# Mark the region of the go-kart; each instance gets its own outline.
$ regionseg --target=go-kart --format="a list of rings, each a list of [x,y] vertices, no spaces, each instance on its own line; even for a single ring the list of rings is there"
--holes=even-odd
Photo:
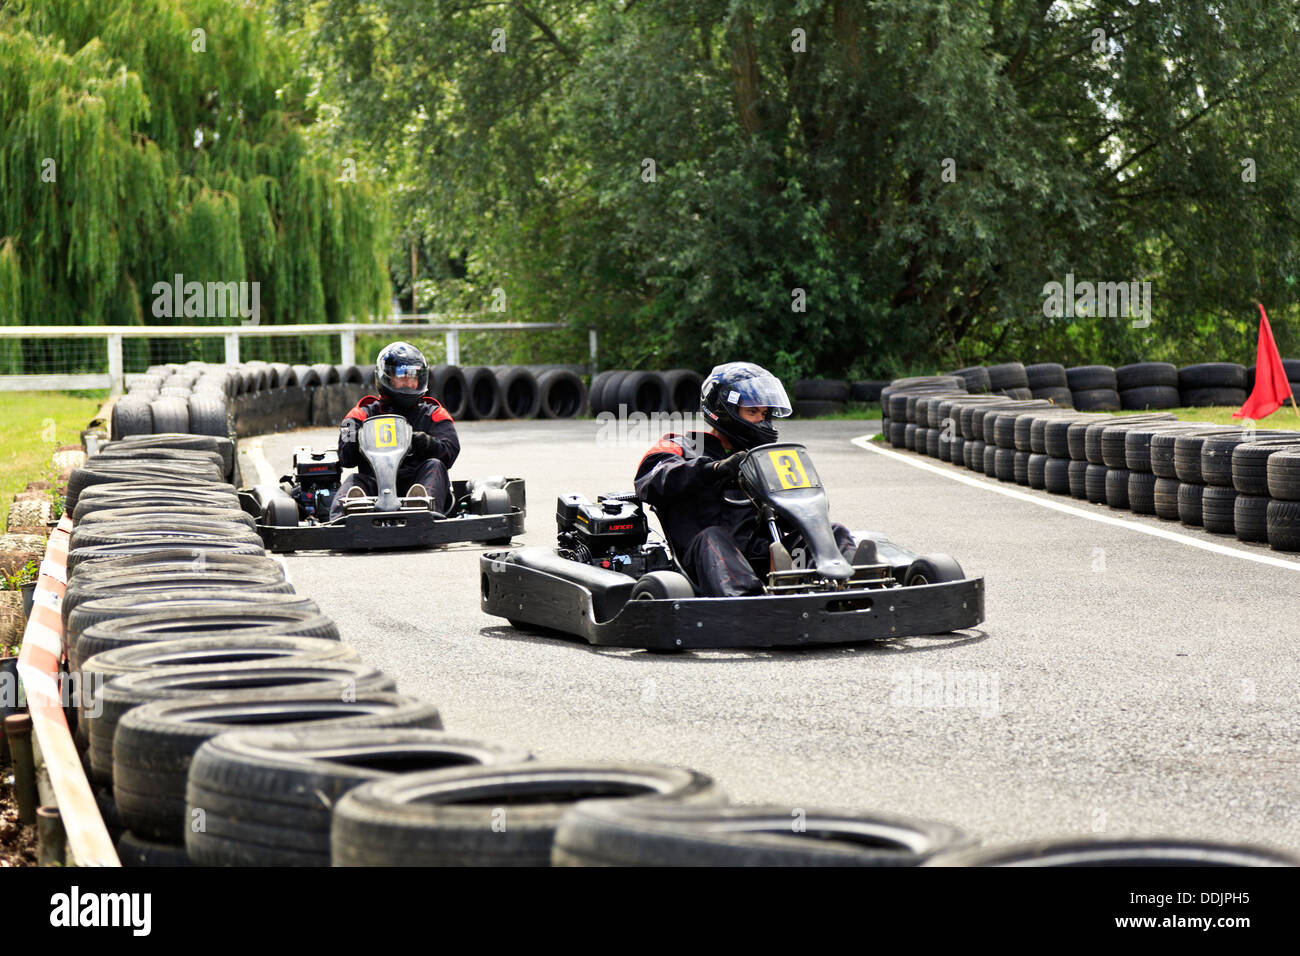
[[[915,555],[876,532],[855,532],[859,545],[852,564],[840,553],[831,527],[825,491],[804,445],[782,443],[753,448],[741,467],[738,482],[741,494],[728,500],[733,506],[758,509],[758,525],[770,540],[763,594],[739,597],[703,597],[664,542],[650,542],[646,513],[635,494],[601,494],[594,505],[579,494],[562,495],[557,502],[558,548],[532,547],[484,553],[480,558],[482,609],[520,629],[552,629],[580,637],[595,645],[670,651],[696,648],[814,645],[943,633],[980,624],[984,618],[984,580],[967,578],[958,563],[946,554]]]
[[[341,517],[330,521],[330,510],[343,478],[336,450],[317,452],[300,447],[293,456],[294,474],[282,477],[279,485],[260,485],[238,492],[242,509],[253,516],[266,548],[274,553],[307,550],[369,550],[426,547],[473,540],[500,546],[524,530],[525,488],[523,479],[496,477],[451,482],[454,504],[449,514],[438,513],[430,497],[399,496],[396,492],[398,467],[410,448],[412,428],[403,417],[383,414],[366,420],[359,430],[359,448],[374,471],[378,494],[344,498]]]

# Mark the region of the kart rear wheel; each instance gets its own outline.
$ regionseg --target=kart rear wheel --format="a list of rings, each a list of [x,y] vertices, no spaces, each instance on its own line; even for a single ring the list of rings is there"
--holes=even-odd
[[[952,557],[942,554],[921,555],[912,561],[904,575],[904,586],[909,586],[944,583],[963,580],[965,575],[959,563]]]
[[[695,597],[695,591],[689,580],[684,575],[674,571],[655,571],[642,576],[633,587],[629,601],[646,600],[664,600],[689,599]]]

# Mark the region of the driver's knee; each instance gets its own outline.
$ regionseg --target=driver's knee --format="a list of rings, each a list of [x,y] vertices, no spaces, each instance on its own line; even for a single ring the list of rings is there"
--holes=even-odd
[[[683,562],[700,589],[706,596],[731,597],[762,594],[762,584],[729,529],[718,526],[711,526],[700,531],[691,541]]]
[[[857,543],[845,525],[832,521],[831,528],[838,548],[845,558],[852,561],[857,549]]]

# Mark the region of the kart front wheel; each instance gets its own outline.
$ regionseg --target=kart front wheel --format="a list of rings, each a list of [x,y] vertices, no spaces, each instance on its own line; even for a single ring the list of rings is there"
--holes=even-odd
[[[689,580],[683,575],[674,571],[655,571],[644,575],[636,583],[631,592],[629,601],[646,600],[670,600],[695,598],[695,592]]]
[[[934,584],[963,580],[965,575],[959,563],[953,558],[944,554],[921,555],[911,562],[904,576],[903,584],[908,587],[917,585]]]

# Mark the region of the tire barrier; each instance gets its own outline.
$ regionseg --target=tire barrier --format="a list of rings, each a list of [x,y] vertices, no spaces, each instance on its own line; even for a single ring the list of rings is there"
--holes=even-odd
[[[1178,407],[1215,406],[1237,407],[1243,404],[1254,386],[1254,365],[1248,369],[1234,363],[1201,363],[1180,368],[1166,362],[1141,362],[1114,368],[1096,365],[1067,368],[1053,362],[1024,366],[1019,363],[963,368],[953,372],[970,394],[995,393],[1006,397],[1046,399],[1059,406],[1071,406],[1080,411],[1158,410]],[[1282,359],[1293,394],[1300,395],[1300,359]],[[890,384],[898,388],[904,379]]]
[[[1004,481],[1183,524],[1289,552],[1300,552],[1300,433],[1182,421],[1167,412],[1117,416],[1062,407],[1047,399],[1018,400],[1009,396],[955,389],[950,378],[936,377],[899,380],[882,390],[882,436],[891,446],[924,454]],[[1177,370],[1161,363],[1144,363],[1115,370],[1094,366],[1064,370],[1072,384],[1090,386],[1085,392],[1165,388]],[[1236,372],[1219,365],[1193,367],[1191,382],[1228,381]],[[1030,366],[1037,381],[1058,375],[1054,368]],[[1003,366],[996,381],[1012,381],[1016,369]],[[962,370],[956,381],[980,380],[971,370]]]

